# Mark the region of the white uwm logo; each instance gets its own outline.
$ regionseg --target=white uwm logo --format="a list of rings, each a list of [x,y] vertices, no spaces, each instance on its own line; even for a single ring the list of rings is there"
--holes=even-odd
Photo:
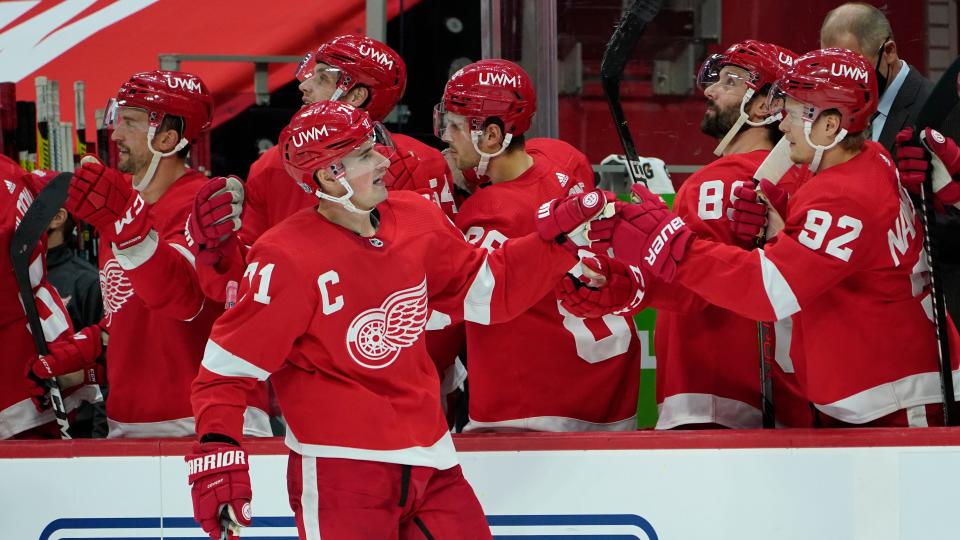
[[[378,51],[368,46],[360,45],[359,50],[362,55],[372,59],[381,65],[390,69],[393,69],[394,63],[384,51]]]
[[[158,2],[158,0],[119,0],[106,4],[102,8],[77,18],[95,4],[98,0],[65,0],[61,2],[44,2],[40,10],[34,10],[42,3],[38,0],[0,1],[0,29],[4,29],[0,35],[0,80],[19,81],[98,32]],[[10,23],[27,15],[31,15],[14,26],[7,28]]]
[[[518,87],[519,83],[518,76],[510,76],[500,73],[491,73],[483,72],[479,74],[479,82],[481,85],[496,86],[508,86]]]
[[[295,147],[299,148],[308,142],[319,140],[320,137],[329,135],[326,125],[322,125],[319,129],[315,126],[308,130],[296,133],[291,139]]]
[[[192,93],[200,93],[202,89],[201,84],[196,80],[191,78],[187,79],[179,77],[166,76],[168,86],[173,89],[179,89],[181,88]]]
[[[864,70],[860,68],[856,68],[845,64],[832,63],[831,66],[831,75],[850,78],[854,80],[861,80],[868,83],[868,73]]]

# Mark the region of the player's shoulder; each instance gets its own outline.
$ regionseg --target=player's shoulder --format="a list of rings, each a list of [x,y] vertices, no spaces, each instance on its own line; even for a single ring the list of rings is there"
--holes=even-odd
[[[252,261],[256,256],[268,255],[285,258],[304,251],[311,249],[310,242],[319,243],[326,241],[323,234],[317,234],[317,230],[325,227],[329,222],[317,213],[315,207],[308,207],[298,211],[266,231],[255,241],[247,258]]]
[[[247,181],[249,181],[262,175],[269,172],[272,173],[278,170],[283,171],[283,166],[278,146],[273,146],[263,152],[249,168]]]
[[[582,154],[579,149],[567,142],[559,139],[542,137],[528,139],[524,146],[529,154],[539,154],[558,157],[561,156],[576,156],[576,154]]]
[[[394,191],[388,191],[388,199],[380,204],[399,214],[404,214],[424,215],[429,217],[444,216],[442,211],[435,203],[418,192],[406,190],[396,190]]]
[[[842,164],[831,167],[814,175],[794,194],[791,208],[795,205],[799,208],[812,208],[833,213],[842,212],[850,214],[855,213],[857,218],[887,221],[891,214],[896,215],[900,208],[900,194],[892,159],[885,152],[875,147],[875,143],[869,142],[860,153],[852,159]]]
[[[730,155],[721,157],[705,165],[692,174],[685,183],[699,184],[707,181],[720,180],[728,184],[737,181],[743,181],[752,180],[753,175],[765,157],[769,154],[769,150],[757,150],[750,152]]]

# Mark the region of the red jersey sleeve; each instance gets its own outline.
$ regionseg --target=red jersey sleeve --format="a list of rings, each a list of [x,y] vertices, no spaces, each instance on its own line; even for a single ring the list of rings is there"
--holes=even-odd
[[[785,228],[763,249],[748,252],[738,248],[698,239],[694,241],[678,272],[678,282],[700,294],[710,302],[756,320],[775,321],[796,313],[826,290],[861,268],[868,266],[874,258],[875,246],[865,234],[877,233],[864,225],[871,213],[859,200],[846,196],[839,190],[825,195],[803,189],[791,204]]]
[[[306,332],[318,304],[318,288],[303,286],[312,283],[298,272],[296,264],[280,250],[269,244],[257,244],[251,253],[250,262],[241,281],[237,304],[217,320],[212,330],[198,376],[193,382],[191,399],[199,435],[214,432],[224,434],[239,440],[248,394],[256,390],[258,381],[264,381],[285,362],[297,338]]]
[[[469,244],[458,229],[448,220],[442,219],[437,236],[437,254],[445,254],[430,260],[427,277],[432,308],[448,315],[453,319],[485,324],[506,322],[523,313],[546,295],[552,292],[555,285],[578,261],[576,257],[555,243],[542,240],[536,232],[506,241],[501,248],[488,253],[487,249]]]
[[[190,251],[184,232],[193,197],[199,185],[196,181],[183,179],[177,182],[189,182],[190,185],[175,186],[151,207],[149,217],[152,223],[153,230],[144,241],[127,249],[114,251],[117,261],[126,273],[138,296],[150,310],[163,314],[177,320],[188,321],[196,317],[202,309],[205,299],[197,275],[194,256]]]

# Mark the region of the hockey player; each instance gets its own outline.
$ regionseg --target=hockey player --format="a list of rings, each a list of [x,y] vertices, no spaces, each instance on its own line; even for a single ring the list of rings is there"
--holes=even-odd
[[[313,188],[305,184],[291,184],[283,167],[278,146],[268,149],[252,166],[246,183],[221,181],[205,190],[195,204],[190,234],[199,245],[194,248],[200,251],[202,265],[199,269],[202,285],[206,293],[222,300],[226,283],[231,280],[239,281],[245,266],[243,256],[247,248],[265,231],[300,209],[316,204]],[[322,100],[338,100],[365,109],[375,121],[382,121],[395,106],[403,94],[406,84],[406,67],[402,58],[386,44],[365,36],[343,35],[321,45],[316,51],[305,56],[297,71],[303,103],[307,105]],[[435,202],[452,218],[455,213],[452,178],[446,163],[439,151],[408,136],[397,134],[393,139],[398,146],[385,180],[387,189],[414,191]],[[235,225],[241,227],[238,235],[228,234]],[[241,206],[243,210],[242,224],[240,218]]]
[[[187,145],[209,126],[213,102],[202,80],[189,73],[166,71],[135,73],[118,91],[112,116],[119,154],[118,171],[88,159],[73,175],[65,207],[74,215],[94,226],[100,233],[99,262],[107,325],[111,335],[107,361],[110,390],[107,405],[110,437],[192,436],[195,429],[189,399],[189,386],[196,372],[213,321],[223,312],[222,305],[203,297],[191,254],[182,233],[196,193],[209,179],[186,166]],[[265,409],[265,395],[253,397],[247,411],[248,435],[271,436]]]
[[[771,321],[792,315],[794,327],[791,355],[805,394],[815,406],[819,425],[925,426],[943,423],[938,368],[937,344],[929,310],[930,290],[919,221],[885,150],[867,139],[866,128],[878,102],[874,70],[861,56],[842,49],[824,49],[804,54],[775,86],[772,95],[786,97],[780,127],[790,144],[790,157],[796,163],[808,164],[814,175],[789,199],[783,227],[762,250],[746,251],[702,239],[641,186],[633,188],[643,203],[623,206],[612,228],[590,230],[598,239],[608,234],[614,255],[650,277],[685,286],[712,303],[757,320]],[[955,330],[948,324],[951,339],[956,340]],[[771,209],[769,219],[775,223],[778,217]]]
[[[244,395],[268,377],[272,380],[288,425],[288,493],[301,538],[453,538],[468,539],[491,538],[482,509],[462,475],[440,406],[439,382],[421,338],[429,317],[497,324],[517,316],[543,296],[577,260],[574,230],[604,206],[603,193],[593,192],[545,203],[538,216],[536,231],[490,254],[469,244],[436,206],[413,192],[387,192],[384,183],[391,144],[385,131],[364,112],[345,103],[318,102],[301,110],[279,137],[286,169],[297,182],[314,184],[319,206],[301,210],[263,235],[252,248],[238,303],[215,324],[192,395],[200,438],[193,454],[187,456],[196,519],[212,538],[219,538],[221,505],[228,505],[233,522],[249,525],[251,492],[246,453],[239,444]]]
[[[551,289],[530,310],[506,324],[466,323],[466,344],[470,387],[469,420],[463,431],[486,430],[587,431],[634,429],[640,369],[640,346],[632,320],[618,315],[588,322],[561,309]],[[466,66],[452,76],[445,87],[442,103],[436,107],[436,134],[449,145],[449,154],[461,170],[475,169],[490,182],[469,197],[454,220],[470,242],[493,252],[534,231],[537,207],[554,198],[593,189],[592,178],[575,178],[549,160],[529,155],[524,149],[524,135],[536,110],[536,96],[530,78],[520,66],[505,60],[485,60]]]
[[[757,330],[756,322],[706,301],[678,284],[648,287],[644,305],[658,308],[655,339],[658,416],[657,429],[718,426],[730,428],[759,428],[761,424]],[[700,238],[752,250],[763,219],[762,215],[756,228],[727,218],[734,210],[734,194],[751,184],[752,175],[782,135],[776,125],[782,116],[768,111],[767,96],[771,85],[791,66],[797,55],[778,46],[747,39],[704,61],[697,78],[708,102],[701,124],[701,132],[720,140],[716,152],[722,156],[687,178],[677,193],[673,209]],[[774,376],[777,419],[783,425],[800,426],[809,424],[809,408],[797,389],[789,356],[790,319],[776,325],[778,353]],[[566,281],[560,291],[564,306],[576,315],[586,315],[585,308],[596,309],[597,291]],[[612,312],[626,307],[634,293],[626,287],[621,296],[606,294],[610,304],[601,312]],[[780,185],[792,192],[798,175],[792,170]],[[619,265],[622,280],[630,279],[629,270]]]
[[[34,198],[25,172],[15,162],[0,154],[0,179],[3,183],[0,196],[0,267],[6,269],[0,275],[0,341],[3,345],[3,361],[0,366],[0,438],[60,438],[52,410],[44,397],[45,389],[40,380],[60,375],[71,375],[81,369],[83,382],[95,382],[95,371],[86,369],[93,367],[101,347],[99,330],[95,327],[75,336],[62,300],[46,277],[44,240],[40,242],[31,258],[30,277],[37,309],[50,355],[39,358],[31,335],[9,258],[12,236]],[[65,409],[72,412],[82,401],[94,402],[102,399],[96,386],[85,384],[70,393],[65,387],[65,379],[61,378]]]

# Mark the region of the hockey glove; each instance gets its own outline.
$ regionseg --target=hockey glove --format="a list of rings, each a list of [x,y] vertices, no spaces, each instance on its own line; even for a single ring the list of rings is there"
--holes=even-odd
[[[921,132],[919,138],[922,146],[918,146],[913,143],[913,128],[906,128],[897,134],[896,139],[897,164],[901,182],[912,193],[919,194],[921,186],[925,180],[927,171],[931,169],[936,210],[942,211],[945,206],[954,206],[960,208],[960,183],[955,179],[960,170],[960,149],[954,141],[935,130],[927,128]]]
[[[642,299],[642,289],[626,266],[619,262],[602,255],[581,259],[582,265],[589,269],[590,278],[587,272],[579,278],[569,274],[556,286],[556,293],[562,307],[574,316],[584,318],[598,318],[608,314],[629,309],[637,294]]]
[[[236,247],[237,239],[235,232],[240,229],[244,197],[243,183],[235,176],[211,178],[195,195],[192,210],[187,222],[186,234],[188,245],[197,251],[197,258],[201,263],[211,266],[216,265],[225,255]]]
[[[651,273],[655,277],[666,282],[671,282],[693,236],[682,219],[668,210],[663,200],[640,183],[632,185],[631,192],[632,199],[640,202],[632,204],[616,203],[616,214],[612,219],[597,221],[591,226],[590,237],[593,242],[592,247],[595,251],[609,250],[613,257],[629,265],[633,265]]]
[[[194,517],[204,531],[214,540],[219,540],[223,532],[222,527],[221,514],[225,506],[231,522],[242,527],[249,526],[252,518],[250,501],[252,497],[247,454],[239,445],[222,442],[201,442],[194,446],[193,453],[184,457],[188,467],[188,482],[192,487]]]
[[[31,364],[31,372],[39,379],[48,379],[92,367],[102,352],[101,330],[98,325],[91,325],[65,339],[58,340],[48,344],[48,354],[40,357]]]
[[[733,191],[733,199],[732,208],[727,210],[731,229],[737,237],[748,241],[760,237],[767,223],[768,205],[763,201],[766,200],[781,217],[785,217],[788,197],[786,191],[764,178],[757,187],[746,185],[737,186]]]
[[[597,190],[579,194],[551,200],[541,205],[539,209],[536,223],[539,234],[545,241],[555,241],[573,253],[577,253],[579,247],[587,247],[591,244],[587,236],[591,220],[600,216],[605,210],[607,198],[603,191]]]
[[[71,180],[65,205],[68,211],[80,219],[94,226],[105,240],[113,244],[115,249],[125,249],[138,244],[145,239],[151,228],[147,214],[146,204],[137,191],[133,190],[130,180],[118,171],[106,167],[94,159],[85,157],[80,167],[75,172]]]
[[[384,180],[387,189],[396,190],[413,189],[418,186],[415,186],[413,173],[418,167],[420,163],[420,159],[413,152],[409,151],[397,151],[391,156],[390,161],[391,162]]]

